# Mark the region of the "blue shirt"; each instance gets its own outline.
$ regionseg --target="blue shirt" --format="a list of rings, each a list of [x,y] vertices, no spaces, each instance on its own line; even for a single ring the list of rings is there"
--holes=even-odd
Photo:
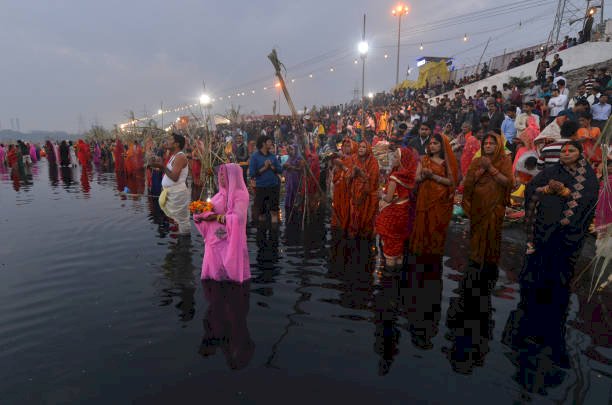
[[[608,119],[611,113],[611,105],[608,103],[604,104],[598,103],[597,104],[593,104],[591,107],[592,116],[593,120],[602,121],[604,121]]]
[[[517,133],[517,131],[515,127],[515,120],[506,115],[504,121],[502,122],[501,129],[503,134],[508,142],[511,143]]]
[[[277,173],[281,173],[282,169],[277,157],[271,153],[264,155],[259,151],[255,151],[251,156],[249,163],[249,177],[256,180],[256,187],[274,187],[279,185],[280,181]],[[260,174],[258,172],[264,165],[266,160],[270,160],[272,164],[269,169]]]

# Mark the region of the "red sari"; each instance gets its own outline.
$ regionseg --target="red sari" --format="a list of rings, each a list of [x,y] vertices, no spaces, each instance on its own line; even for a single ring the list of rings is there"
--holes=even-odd
[[[396,190],[394,196],[394,200],[388,205],[382,208],[376,220],[376,232],[381,238],[383,245],[383,254],[388,257],[395,257],[403,255],[404,247],[406,240],[410,237],[409,225],[410,197],[416,184],[416,173],[419,161],[419,155],[414,149],[404,147],[400,149],[400,166],[392,171],[384,191],[386,191],[392,181],[396,184]]]
[[[115,147],[113,153],[113,155],[115,163],[115,171],[121,172],[124,171],[125,166],[124,163],[124,148],[122,143],[121,140],[117,139]]]
[[[462,177],[464,178],[467,174],[470,165],[475,155],[480,148],[480,143],[478,139],[470,132],[465,135],[465,145],[461,156],[461,160],[460,164]]]
[[[416,206],[416,214],[413,230],[410,241],[410,252],[417,255],[433,255],[442,256],[444,252],[448,226],[452,217],[455,184],[458,180],[458,165],[448,138],[442,134],[443,142],[443,148],[445,160],[440,164],[436,163],[427,155],[423,156],[421,163],[422,169],[428,168],[436,175],[451,179],[452,183],[449,187],[435,181],[431,178],[423,180],[419,187]]]
[[[351,165],[358,168],[362,171],[363,175],[354,175],[350,181],[350,213],[348,231],[350,237],[355,237],[368,239],[373,237],[375,218],[378,207],[378,203],[379,167],[378,162],[373,155],[371,147],[367,142],[362,141],[367,147],[366,155],[362,157],[354,155],[351,160]]]
[[[89,163],[91,156],[90,149],[89,145],[84,142],[83,140],[79,140],[77,144],[77,156],[81,166],[85,166]]]
[[[348,230],[350,214],[350,175],[352,171],[352,156],[356,153],[357,145],[349,138],[345,138],[342,144],[351,143],[351,153],[340,160],[344,168],[334,167],[332,179],[333,185],[333,192],[332,207],[333,209],[331,223],[332,228],[339,229],[344,231]]]

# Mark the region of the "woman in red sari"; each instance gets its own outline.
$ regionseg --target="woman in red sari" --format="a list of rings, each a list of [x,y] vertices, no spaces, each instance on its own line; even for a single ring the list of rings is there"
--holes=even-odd
[[[124,147],[120,139],[117,139],[113,153],[113,156],[115,164],[115,171],[119,172],[123,172],[125,170],[124,155]]]
[[[373,238],[374,232],[374,223],[378,205],[379,167],[378,162],[373,155],[370,145],[365,141],[361,141],[358,145],[357,154],[352,157],[351,162],[352,168],[350,176],[350,203],[348,231],[349,237],[365,240],[369,240]]]
[[[420,161],[418,153],[412,148],[403,147],[397,149],[394,155],[393,168],[390,174],[388,182],[382,193],[380,204],[380,212],[376,220],[376,231],[382,242],[382,248],[387,268],[391,270],[396,270],[402,266],[403,261],[404,245],[409,236],[409,203],[412,192],[416,184],[416,179],[420,171]]]
[[[432,259],[432,264],[439,264],[444,251],[448,226],[452,217],[454,194],[455,187],[458,181],[459,172],[458,165],[449,140],[445,135],[437,134],[432,137],[427,148],[427,154],[421,158],[421,176],[416,180],[420,182],[417,196],[415,221],[410,241],[410,252],[423,259]]]
[[[500,257],[501,235],[506,206],[510,204],[510,195],[514,182],[512,170],[512,160],[505,154],[502,136],[490,131],[482,140],[481,156],[474,159],[468,171],[464,184],[464,192],[462,204],[465,214],[470,218],[470,256],[471,266],[482,269],[496,268]]]
[[[77,145],[77,153],[78,159],[80,163],[83,167],[89,164],[89,162],[91,158],[90,148],[88,144],[83,141],[84,140],[79,139]]]
[[[350,216],[350,190],[349,183],[352,166],[352,156],[357,152],[357,144],[347,137],[342,141],[341,156],[334,160],[334,165],[332,177],[333,186],[332,209],[332,216],[331,223],[332,229],[345,233],[348,229],[348,225]]]

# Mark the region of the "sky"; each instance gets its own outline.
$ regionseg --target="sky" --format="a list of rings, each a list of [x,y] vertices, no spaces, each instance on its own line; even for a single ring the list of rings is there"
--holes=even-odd
[[[217,0],[60,0],[46,1],[24,0],[0,0],[0,21],[4,34],[0,38],[1,64],[0,128],[10,129],[10,118],[19,118],[21,130],[61,130],[75,133],[97,123],[108,128],[126,121],[130,109],[139,117],[156,113],[162,102],[165,109],[195,103],[204,91],[215,99],[211,111],[222,114],[233,105],[245,113],[271,114],[273,101],[278,100],[272,66],[267,56],[274,47],[286,67],[288,88],[297,108],[343,103],[352,100],[355,87],[360,89],[362,68],[357,48],[362,35],[363,14],[366,14],[366,38],[370,47],[366,60],[365,93],[389,90],[395,83],[398,20],[390,11],[399,2],[383,0],[259,0],[230,2]],[[557,0],[416,0],[407,2],[412,11],[401,19],[400,76],[404,80],[410,66],[412,79],[417,79],[416,59],[421,56],[453,56],[457,67],[477,64],[488,37],[492,38],[483,59],[545,41],[552,26]],[[288,113],[287,103],[281,99],[280,113]],[[167,113],[164,121],[175,119],[177,114]]]

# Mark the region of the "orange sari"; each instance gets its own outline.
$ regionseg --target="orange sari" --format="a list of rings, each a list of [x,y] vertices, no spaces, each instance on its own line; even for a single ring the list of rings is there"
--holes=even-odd
[[[371,147],[367,142],[362,141],[367,147],[366,155],[362,158],[355,154],[351,160],[352,167],[358,167],[365,175],[354,175],[350,181],[350,212],[348,231],[351,237],[369,238],[373,237],[376,213],[378,208],[379,164],[373,155]]]
[[[459,171],[457,161],[447,136],[441,135],[443,139],[443,148],[445,160],[440,164],[436,163],[427,155],[423,156],[421,162],[422,169],[428,168],[436,175],[451,179],[452,183],[449,187],[435,181],[431,178],[423,180],[419,186],[416,205],[416,215],[412,234],[410,240],[410,252],[416,255],[436,255],[443,256],[448,226],[452,217],[455,184],[457,184]]]
[[[503,141],[500,135],[489,133],[484,137],[483,142],[490,137],[494,137],[497,142],[497,148],[491,160],[493,166],[509,180],[508,184],[503,186],[497,182],[489,172],[483,172],[481,168],[482,157],[475,158],[470,166],[464,183],[463,208],[470,221],[470,259],[480,265],[496,265],[500,257],[501,235],[506,206],[510,204],[510,195],[514,182],[512,171],[512,163],[510,157],[505,155]],[[485,154],[481,146],[481,155]]]
[[[334,166],[332,180],[333,184],[332,215],[331,224],[332,228],[339,229],[344,231],[348,230],[350,214],[350,176],[352,169],[352,156],[357,152],[357,144],[349,138],[345,138],[342,144],[351,143],[351,154],[341,159],[341,163],[347,168],[345,169]]]

